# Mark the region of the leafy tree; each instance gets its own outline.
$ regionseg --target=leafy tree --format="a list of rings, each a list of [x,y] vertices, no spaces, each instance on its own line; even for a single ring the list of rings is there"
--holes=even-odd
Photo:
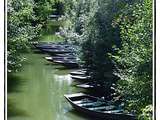
[[[116,1],[112,1],[99,0],[95,5],[95,10],[89,12],[91,12],[90,18],[86,19],[88,20],[86,25],[84,28],[84,32],[82,36],[81,36],[83,40],[81,46],[82,44],[82,60],[85,66],[89,66],[89,69],[92,80],[93,81],[99,84],[101,84],[102,88],[102,90],[105,90],[106,96],[110,95],[112,90],[111,89],[112,84],[115,83],[118,78],[113,73],[114,68],[115,70],[114,63],[110,58],[108,54],[109,53],[114,53],[113,46],[116,45],[118,46],[120,44],[118,28],[114,28],[112,25],[112,22],[119,9],[116,5]]]
[[[54,3],[54,1],[52,0],[34,0],[34,6],[33,10],[35,15],[35,17],[32,23],[33,23],[34,26],[41,24],[43,28],[46,24],[47,20],[47,19],[49,15],[50,13],[51,15],[52,10],[52,6]]]
[[[131,5],[126,5],[122,12],[119,16],[116,22],[114,22],[114,26],[117,23],[120,28],[120,32],[122,41],[122,45],[118,53],[114,58],[116,60],[118,69],[117,75],[122,79],[118,82],[118,87],[117,91],[123,96],[124,96],[126,103],[126,107],[130,110],[135,110],[138,112],[136,113],[141,113],[143,108],[145,108],[147,105],[152,104],[152,1],[148,0],[143,0],[145,1],[138,1]],[[151,115],[150,118],[146,118],[151,119]]]
[[[53,11],[54,9],[53,14],[58,15],[64,15],[65,11],[64,2],[63,0],[55,0],[54,3],[53,8],[52,6]]]
[[[106,90],[106,95],[109,95],[111,93],[111,89],[112,84],[116,82],[117,86],[116,93],[123,97],[126,107],[129,111],[134,110],[139,114],[140,114],[147,109],[146,106],[150,105],[152,101],[152,48],[152,2],[149,0],[106,0],[68,0],[65,4],[65,8],[67,11],[64,16],[67,20],[67,25],[63,28],[62,32],[68,41],[74,43],[78,44],[80,49],[80,55],[79,53],[81,59],[80,63],[88,69],[88,74],[91,75],[91,80],[94,82],[99,83],[103,86],[102,90]],[[114,76],[117,75],[120,79],[117,83],[116,81],[118,78]],[[141,120],[143,116],[142,114]]]
[[[41,29],[45,22],[50,9],[49,1],[45,1],[41,0],[42,1],[24,0],[9,0],[7,3],[7,10],[8,14],[7,19],[7,37],[8,43],[7,41],[8,50],[7,48],[8,68],[8,72],[16,71],[22,66],[22,62],[26,59],[25,58],[21,56],[21,53],[27,52],[27,51],[29,48],[29,41],[37,39],[40,35]]]
[[[7,22],[8,22],[7,34],[8,42],[7,41],[8,49],[7,53],[8,59],[8,70],[9,72],[13,71],[17,71],[17,68],[21,67],[21,64],[24,59],[24,58],[20,56],[21,51],[22,52],[25,52],[28,48],[28,41],[34,38],[37,34],[36,27],[34,27],[32,26],[30,21],[34,19],[33,10],[33,1],[31,0],[25,0],[27,1],[19,0],[20,1],[14,0],[9,0],[8,3],[8,18]]]

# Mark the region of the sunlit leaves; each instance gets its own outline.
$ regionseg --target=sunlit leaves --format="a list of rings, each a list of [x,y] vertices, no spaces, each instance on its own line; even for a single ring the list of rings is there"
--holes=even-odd
[[[113,56],[113,58],[117,61],[119,68],[118,73],[116,73],[120,76],[121,80],[118,84],[118,90],[121,94],[121,95],[125,96],[127,107],[130,110],[135,110],[140,114],[142,108],[146,108],[144,107],[152,103],[152,1],[148,0],[143,0],[145,1],[140,1],[133,3],[135,4],[126,5],[126,7],[120,12],[122,12],[118,17],[116,22],[114,20],[113,25],[115,26],[116,24],[120,27],[120,31],[122,42],[122,46],[118,52],[117,56]],[[143,120],[142,117],[141,115],[141,119]]]
[[[35,16],[37,15],[34,10],[36,8],[42,6],[36,6],[36,5],[35,1],[31,0],[9,0],[7,3],[7,19],[7,38],[8,42],[7,43],[8,47],[7,51],[8,63],[8,72],[16,71],[22,66],[22,62],[25,60],[21,55],[22,52],[26,52],[28,50],[29,46],[29,41],[33,40],[39,36],[42,27],[41,20],[41,16]],[[46,15],[50,8],[49,3],[45,3],[47,4],[43,4],[43,8],[42,11],[47,13],[41,13],[43,16],[43,18],[45,14],[45,19],[48,15],[48,14]],[[34,22],[38,20],[39,21],[41,21],[34,24]]]

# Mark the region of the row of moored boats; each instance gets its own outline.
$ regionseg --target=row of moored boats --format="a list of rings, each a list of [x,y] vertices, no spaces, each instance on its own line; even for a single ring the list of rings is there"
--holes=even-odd
[[[78,111],[85,114],[95,118],[99,118],[103,120],[133,120],[135,119],[135,115],[127,112],[127,111],[124,110],[124,106],[121,102],[121,104],[116,104],[115,102],[106,100],[102,97],[96,97],[88,94],[82,93],[75,93],[73,94],[68,94],[64,95],[64,96],[73,107],[74,108]],[[98,84],[91,82],[91,78],[88,74],[87,76],[87,72],[85,68],[82,69],[80,65],[79,67],[78,60],[78,59],[76,55],[76,46],[64,43],[47,43],[41,42],[43,43],[35,43],[33,44],[35,48],[36,48],[43,53],[46,53],[50,55],[50,56],[45,57],[46,60],[57,64],[60,64],[66,67],[67,68],[74,68],[78,69],[78,70],[70,72],[70,75],[72,79],[81,81],[84,83],[76,85],[78,87],[88,89],[93,89],[100,90],[101,88],[102,87]]]

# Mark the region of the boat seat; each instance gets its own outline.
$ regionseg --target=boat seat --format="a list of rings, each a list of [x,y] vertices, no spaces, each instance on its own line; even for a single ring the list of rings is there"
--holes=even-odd
[[[96,106],[94,107],[99,106],[103,104],[107,104],[104,102],[95,102],[91,101],[93,102],[87,103],[77,104],[80,106],[85,106],[83,107],[92,106]]]
[[[87,103],[92,102],[94,101],[88,100],[81,100],[77,101],[73,101],[73,103],[78,104]]]
[[[122,113],[124,111],[121,109],[119,110],[114,110],[108,111],[104,111],[104,113]]]
[[[85,96],[85,94],[83,93],[74,93],[76,94],[67,95],[63,95],[71,98],[74,97],[72,98],[77,97]]]
[[[104,110],[102,109],[107,110],[111,110],[115,108],[116,107],[112,105],[110,106],[105,106],[97,107],[87,108],[90,110],[98,110],[96,111],[100,110]]]
[[[92,102],[94,101],[90,102],[79,104],[77,105],[83,107],[95,105],[97,102]]]

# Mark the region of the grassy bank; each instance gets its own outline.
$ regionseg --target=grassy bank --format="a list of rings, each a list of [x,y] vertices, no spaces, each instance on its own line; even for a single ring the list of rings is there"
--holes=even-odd
[[[64,39],[62,36],[54,34],[57,32],[59,32],[59,28],[65,24],[65,22],[61,20],[60,21],[52,20],[48,20],[47,23],[46,27],[42,30],[42,35],[39,40],[41,41],[54,42],[52,41],[57,42],[65,40]]]

